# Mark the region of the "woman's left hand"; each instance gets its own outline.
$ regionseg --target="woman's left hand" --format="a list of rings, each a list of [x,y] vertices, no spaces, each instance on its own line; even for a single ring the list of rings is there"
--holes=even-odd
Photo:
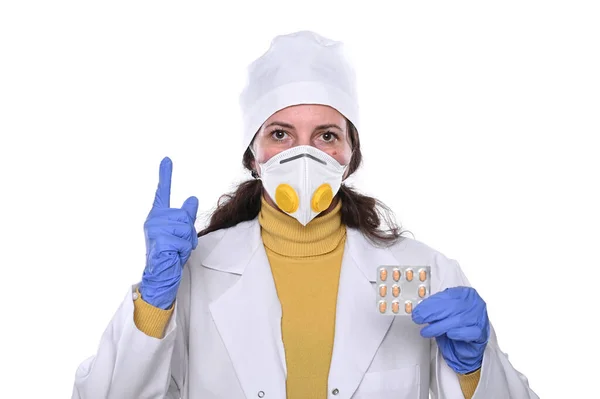
[[[413,309],[412,320],[418,324],[430,323],[421,330],[421,335],[426,338],[435,338],[443,356],[450,368],[460,374],[466,374],[475,371],[481,367],[485,348],[490,337],[490,326],[485,302],[472,287],[453,287],[437,293],[424,300]]]

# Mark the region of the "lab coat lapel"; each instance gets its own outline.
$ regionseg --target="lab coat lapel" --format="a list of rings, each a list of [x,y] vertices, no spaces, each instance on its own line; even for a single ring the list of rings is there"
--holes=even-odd
[[[262,397],[256,395],[263,395],[268,398],[284,399],[286,395],[285,384],[286,375],[285,356],[281,335],[281,308],[268,260],[260,235],[260,224],[254,220],[248,229],[238,229],[236,237],[223,237],[228,245],[221,253],[214,254],[219,248],[215,248],[212,258],[232,257],[239,261],[247,255],[239,251],[248,251],[248,261],[238,281],[210,305],[211,314],[224,344],[227,349],[239,380],[246,397]],[[238,240],[243,246],[230,246]],[[240,269],[239,265],[232,267]]]
[[[378,314],[376,304],[376,270],[378,265],[392,265],[398,263],[389,250],[375,247],[369,244],[360,232],[349,228],[343,258],[338,293],[334,345],[329,377],[329,384],[330,390],[338,389],[336,397],[341,399],[350,398],[355,392],[393,321],[393,317]]]

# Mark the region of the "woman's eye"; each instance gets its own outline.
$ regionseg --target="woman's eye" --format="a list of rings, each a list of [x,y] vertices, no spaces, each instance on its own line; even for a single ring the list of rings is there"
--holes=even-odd
[[[329,142],[333,141],[337,138],[335,134],[331,132],[325,132],[322,136],[323,140],[327,142]]]
[[[276,130],[272,132],[272,137],[276,139],[277,140],[282,140],[286,137],[286,133],[282,130]]]

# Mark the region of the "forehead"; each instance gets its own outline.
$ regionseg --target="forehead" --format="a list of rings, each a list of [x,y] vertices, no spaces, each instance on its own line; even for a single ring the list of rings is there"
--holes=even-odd
[[[291,106],[278,111],[269,117],[265,123],[265,125],[274,122],[283,122],[294,125],[309,125],[332,124],[336,124],[345,129],[345,117],[335,109],[329,106],[316,104],[302,104],[300,105]]]

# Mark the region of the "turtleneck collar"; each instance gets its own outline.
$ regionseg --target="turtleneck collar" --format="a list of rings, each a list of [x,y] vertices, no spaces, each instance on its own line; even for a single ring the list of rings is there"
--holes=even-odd
[[[294,218],[273,207],[262,196],[261,201],[261,210],[258,218],[261,228],[261,233],[264,245],[270,250],[280,255],[291,257],[306,257],[322,255],[333,251],[340,243],[345,236],[347,230],[341,221],[341,201],[326,215],[316,217],[305,226],[300,223]]]

